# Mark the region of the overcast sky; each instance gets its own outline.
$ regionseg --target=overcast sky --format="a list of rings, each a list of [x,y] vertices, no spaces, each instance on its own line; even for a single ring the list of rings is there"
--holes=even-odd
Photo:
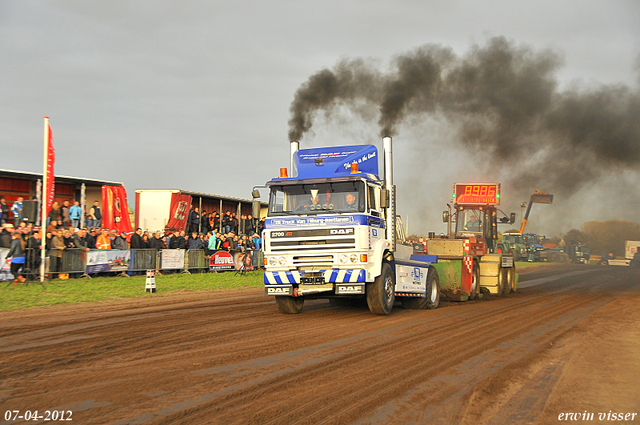
[[[497,36],[539,52],[549,49],[564,60],[556,74],[560,89],[623,85],[638,91],[640,46],[640,3],[636,0],[554,0],[530,1],[507,0],[353,1],[186,1],[0,1],[0,169],[42,172],[43,116],[49,116],[57,155],[56,174],[124,182],[131,201],[136,188],[174,188],[248,198],[253,185],[263,184],[288,163],[290,106],[297,89],[316,71],[333,67],[343,58],[367,58],[379,64],[381,70],[388,69],[393,58],[431,42],[450,48],[459,56]],[[439,215],[449,201],[452,183],[462,179],[486,180],[486,175],[474,176],[474,156],[460,148],[402,143],[409,139],[433,137],[423,126],[404,123],[394,138],[396,177],[400,199],[399,212],[409,218],[410,232],[445,231]],[[639,204],[638,173],[630,170],[606,176],[591,185],[607,192],[585,190],[567,199],[556,198],[554,205],[534,205],[529,230],[550,235],[561,234],[587,220],[638,219],[626,206]],[[348,118],[328,120],[319,117],[312,131],[302,138],[301,147],[380,142],[378,125]],[[520,202],[527,200],[525,194],[503,187],[504,210],[520,212]],[[615,199],[601,199],[601,193],[617,194]],[[446,127],[431,130],[446,134]]]

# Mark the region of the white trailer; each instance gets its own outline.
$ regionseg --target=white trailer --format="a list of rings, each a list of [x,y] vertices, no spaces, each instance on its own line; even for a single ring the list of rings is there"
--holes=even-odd
[[[610,266],[630,266],[632,260],[640,248],[640,241],[625,241],[625,259],[608,259],[602,261]]]

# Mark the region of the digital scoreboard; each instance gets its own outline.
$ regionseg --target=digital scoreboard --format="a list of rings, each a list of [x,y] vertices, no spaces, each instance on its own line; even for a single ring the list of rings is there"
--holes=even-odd
[[[476,205],[500,205],[500,183],[455,183],[453,190],[453,204]]]

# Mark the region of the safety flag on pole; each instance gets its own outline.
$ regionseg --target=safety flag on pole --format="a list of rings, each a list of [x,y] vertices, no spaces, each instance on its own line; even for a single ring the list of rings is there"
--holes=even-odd
[[[46,198],[46,210],[47,216],[50,211],[54,201],[55,187],[54,171],[55,155],[55,151],[53,143],[52,132],[46,116],[47,120],[47,124],[46,128],[48,135],[46,139],[47,143],[46,150],[46,167],[45,171],[46,175],[45,200]]]

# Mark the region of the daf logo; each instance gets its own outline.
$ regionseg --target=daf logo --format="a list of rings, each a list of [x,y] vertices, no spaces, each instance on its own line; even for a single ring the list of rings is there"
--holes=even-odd
[[[342,285],[336,287],[336,293],[339,294],[354,293],[359,294],[364,293],[363,288],[362,286],[358,285]]]
[[[331,229],[330,232],[331,235],[346,235],[355,233],[353,228],[349,228],[347,229]]]
[[[271,287],[267,288],[267,293],[270,294],[289,294],[290,292],[290,288],[282,287],[276,287],[274,288]]]

